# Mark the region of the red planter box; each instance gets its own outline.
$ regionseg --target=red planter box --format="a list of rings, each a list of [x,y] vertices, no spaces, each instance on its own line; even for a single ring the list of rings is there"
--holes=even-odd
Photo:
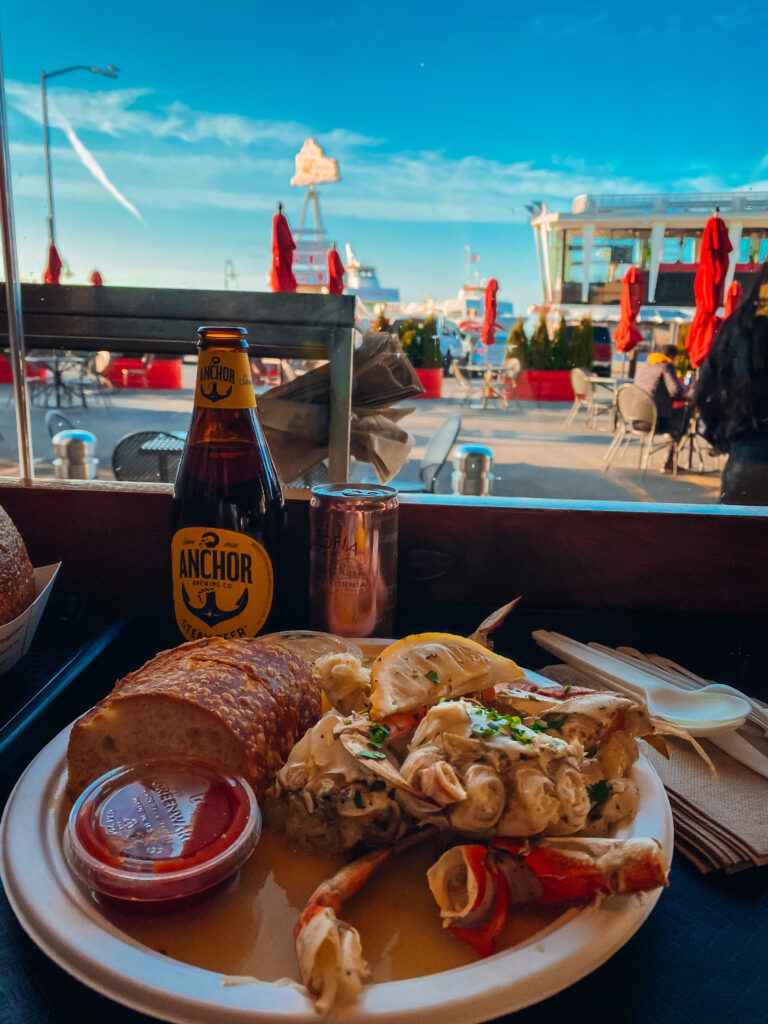
[[[9,384],[13,382],[11,367],[7,360],[4,356],[0,356],[0,384]],[[28,378],[36,378],[34,377],[45,378],[47,375],[47,370],[43,367],[26,362],[26,374]]]
[[[416,369],[415,371],[422,385],[425,389],[424,394],[416,396],[417,398],[430,399],[438,399],[442,397],[442,389],[443,371],[441,367],[436,369]]]
[[[517,382],[517,397],[521,400],[570,402],[574,401],[574,396],[570,381],[570,371],[537,371],[527,370],[520,373]]]
[[[182,359],[164,360],[154,360],[145,373],[143,362],[137,358],[112,358],[104,374],[116,388],[143,388],[177,390],[182,387]]]

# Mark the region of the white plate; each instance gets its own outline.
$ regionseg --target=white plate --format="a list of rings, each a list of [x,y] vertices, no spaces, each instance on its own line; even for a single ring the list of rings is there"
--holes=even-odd
[[[18,782],[8,802],[0,828],[0,871],[8,899],[22,926],[41,949],[63,969],[93,989],[133,1009],[180,1024],[280,1021],[284,1024],[317,1024],[318,1016],[301,986],[272,984],[224,985],[222,975],[175,961],[136,942],[110,923],[72,878],[65,863],[61,843],[68,731],[63,731],[41,751]],[[435,975],[366,987],[350,1018],[368,1024],[379,1021],[421,1024],[471,1024],[520,1009],[560,991],[597,968],[630,939],[650,913],[661,893],[656,892],[614,897],[597,906],[570,910],[527,942],[482,961]],[[631,826],[617,833],[618,837],[651,836],[660,840],[668,864],[671,860],[673,844],[672,817],[664,788],[650,764],[642,757],[631,772],[640,789],[640,810]]]

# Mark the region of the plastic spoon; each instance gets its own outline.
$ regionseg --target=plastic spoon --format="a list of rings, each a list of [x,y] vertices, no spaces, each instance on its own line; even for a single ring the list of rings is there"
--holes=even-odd
[[[704,735],[705,731],[737,727],[743,724],[750,709],[748,702],[734,695],[717,691],[684,691],[665,683],[648,673],[558,634],[536,631],[533,635],[537,643],[571,663],[628,687],[643,696],[649,711],[653,714],[699,735]]]

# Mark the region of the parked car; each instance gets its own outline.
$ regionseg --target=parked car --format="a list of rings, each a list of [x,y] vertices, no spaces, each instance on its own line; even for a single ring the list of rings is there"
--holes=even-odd
[[[608,326],[594,325],[593,329],[594,335],[594,354],[593,371],[595,375],[607,377],[611,375],[611,368],[613,352],[613,344]],[[567,329],[567,337],[570,344],[573,337],[574,325],[568,324]]]
[[[467,354],[462,342],[462,336],[455,321],[436,314],[435,319],[443,360],[443,364],[446,372],[454,358],[463,361]],[[415,320],[420,324],[424,324],[426,317],[403,316],[393,319],[391,328],[392,334],[397,336],[399,326],[405,322]]]

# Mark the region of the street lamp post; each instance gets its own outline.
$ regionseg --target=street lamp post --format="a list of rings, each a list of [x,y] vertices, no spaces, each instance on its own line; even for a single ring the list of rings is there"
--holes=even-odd
[[[83,65],[72,66],[51,72],[41,71],[42,116],[43,120],[48,208],[48,219],[49,241],[51,245],[55,245],[54,214],[48,117],[47,113],[46,80],[52,77],[78,70],[84,70],[111,78],[117,78],[118,68],[110,64],[106,69]]]

